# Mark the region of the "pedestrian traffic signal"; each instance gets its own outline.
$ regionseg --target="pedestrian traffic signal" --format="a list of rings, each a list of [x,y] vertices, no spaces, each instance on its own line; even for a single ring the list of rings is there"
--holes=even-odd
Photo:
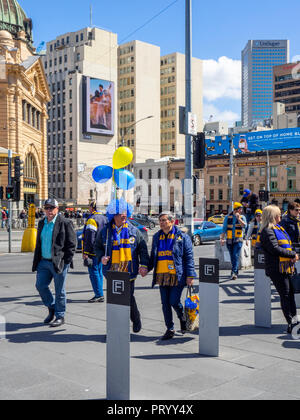
[[[14,166],[15,178],[18,182],[23,175],[23,164],[24,162],[19,158],[21,157],[16,157],[14,161]]]
[[[3,200],[4,196],[4,189],[1,185],[0,190],[0,200]]]
[[[19,202],[21,198],[21,182],[15,178],[13,182],[14,191],[13,195],[13,199],[15,202]]]
[[[259,193],[259,201],[268,203],[269,201],[269,192],[264,190],[260,190]]]
[[[14,197],[14,186],[12,185],[8,186],[6,188],[6,199],[8,200],[12,200]]]
[[[206,149],[205,134],[203,133],[198,133],[198,134],[194,139],[194,143],[193,141],[194,147],[193,146],[194,163],[194,169],[203,169],[205,168],[206,154]]]

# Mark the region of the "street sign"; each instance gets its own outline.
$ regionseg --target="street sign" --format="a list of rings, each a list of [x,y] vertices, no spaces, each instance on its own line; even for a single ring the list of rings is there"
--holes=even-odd
[[[272,324],[271,305],[271,280],[266,276],[265,271],[265,255],[263,251],[256,249],[254,255],[254,307],[255,325],[256,327],[271,328]]]
[[[130,279],[128,273],[118,272],[108,272],[107,275],[108,280],[107,285],[107,303],[110,304],[126,306],[130,306]]]
[[[187,128],[188,130],[187,134],[193,136],[197,136],[198,131],[197,128],[197,115],[190,112],[188,114],[188,124]]]

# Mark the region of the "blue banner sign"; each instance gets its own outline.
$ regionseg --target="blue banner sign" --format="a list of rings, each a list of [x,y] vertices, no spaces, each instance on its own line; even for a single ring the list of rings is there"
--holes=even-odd
[[[233,136],[233,143],[237,153],[246,153],[258,151],[289,149],[293,149],[300,148],[300,128],[288,128],[290,129],[274,130],[256,132],[252,132],[244,134],[238,134]],[[215,139],[206,139],[206,149],[208,155],[222,155],[230,153],[230,136],[216,136]]]

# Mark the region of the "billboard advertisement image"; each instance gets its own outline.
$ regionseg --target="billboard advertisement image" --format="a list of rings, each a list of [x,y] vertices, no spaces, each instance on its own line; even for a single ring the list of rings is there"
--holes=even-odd
[[[87,77],[85,79],[85,102],[86,100],[85,109],[85,132],[89,134],[114,136],[114,83],[110,81],[95,78]]]
[[[291,149],[300,148],[300,128],[287,128],[289,129],[272,130],[256,132],[252,132],[244,134],[237,134],[233,136],[234,147],[238,153],[246,153],[258,151]],[[230,136],[216,136],[215,139],[206,139],[206,149],[208,155],[230,154]]]

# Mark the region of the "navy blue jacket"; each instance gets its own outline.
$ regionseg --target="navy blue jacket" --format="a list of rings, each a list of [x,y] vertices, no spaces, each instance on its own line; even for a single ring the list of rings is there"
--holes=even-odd
[[[179,285],[185,286],[188,277],[196,277],[196,274],[194,266],[194,262],[193,247],[192,242],[189,236],[181,231],[176,225],[175,227],[175,241],[173,249],[173,257]],[[152,249],[150,259],[150,263],[148,267],[149,272],[154,269],[152,288],[156,283],[156,270],[158,259],[158,252],[159,238],[164,231],[161,230],[153,236]]]
[[[289,215],[287,215],[282,218],[280,225],[283,227],[290,237],[293,244],[298,244],[299,242],[299,237],[300,231],[299,233],[298,225],[297,221],[289,217]]]
[[[132,269],[129,277],[133,280],[137,277],[139,270],[139,266],[142,265],[146,267],[149,265],[149,256],[147,246],[145,241],[142,235],[138,229],[133,226],[129,221],[128,226],[129,235],[131,242],[132,264]],[[103,274],[106,275],[107,271],[109,271],[111,267],[112,252],[113,242],[113,235],[112,226],[113,222],[109,222],[97,235],[94,248],[99,262],[105,255],[107,238],[108,238],[107,249],[107,256],[111,257],[109,262],[105,267],[103,264]]]

